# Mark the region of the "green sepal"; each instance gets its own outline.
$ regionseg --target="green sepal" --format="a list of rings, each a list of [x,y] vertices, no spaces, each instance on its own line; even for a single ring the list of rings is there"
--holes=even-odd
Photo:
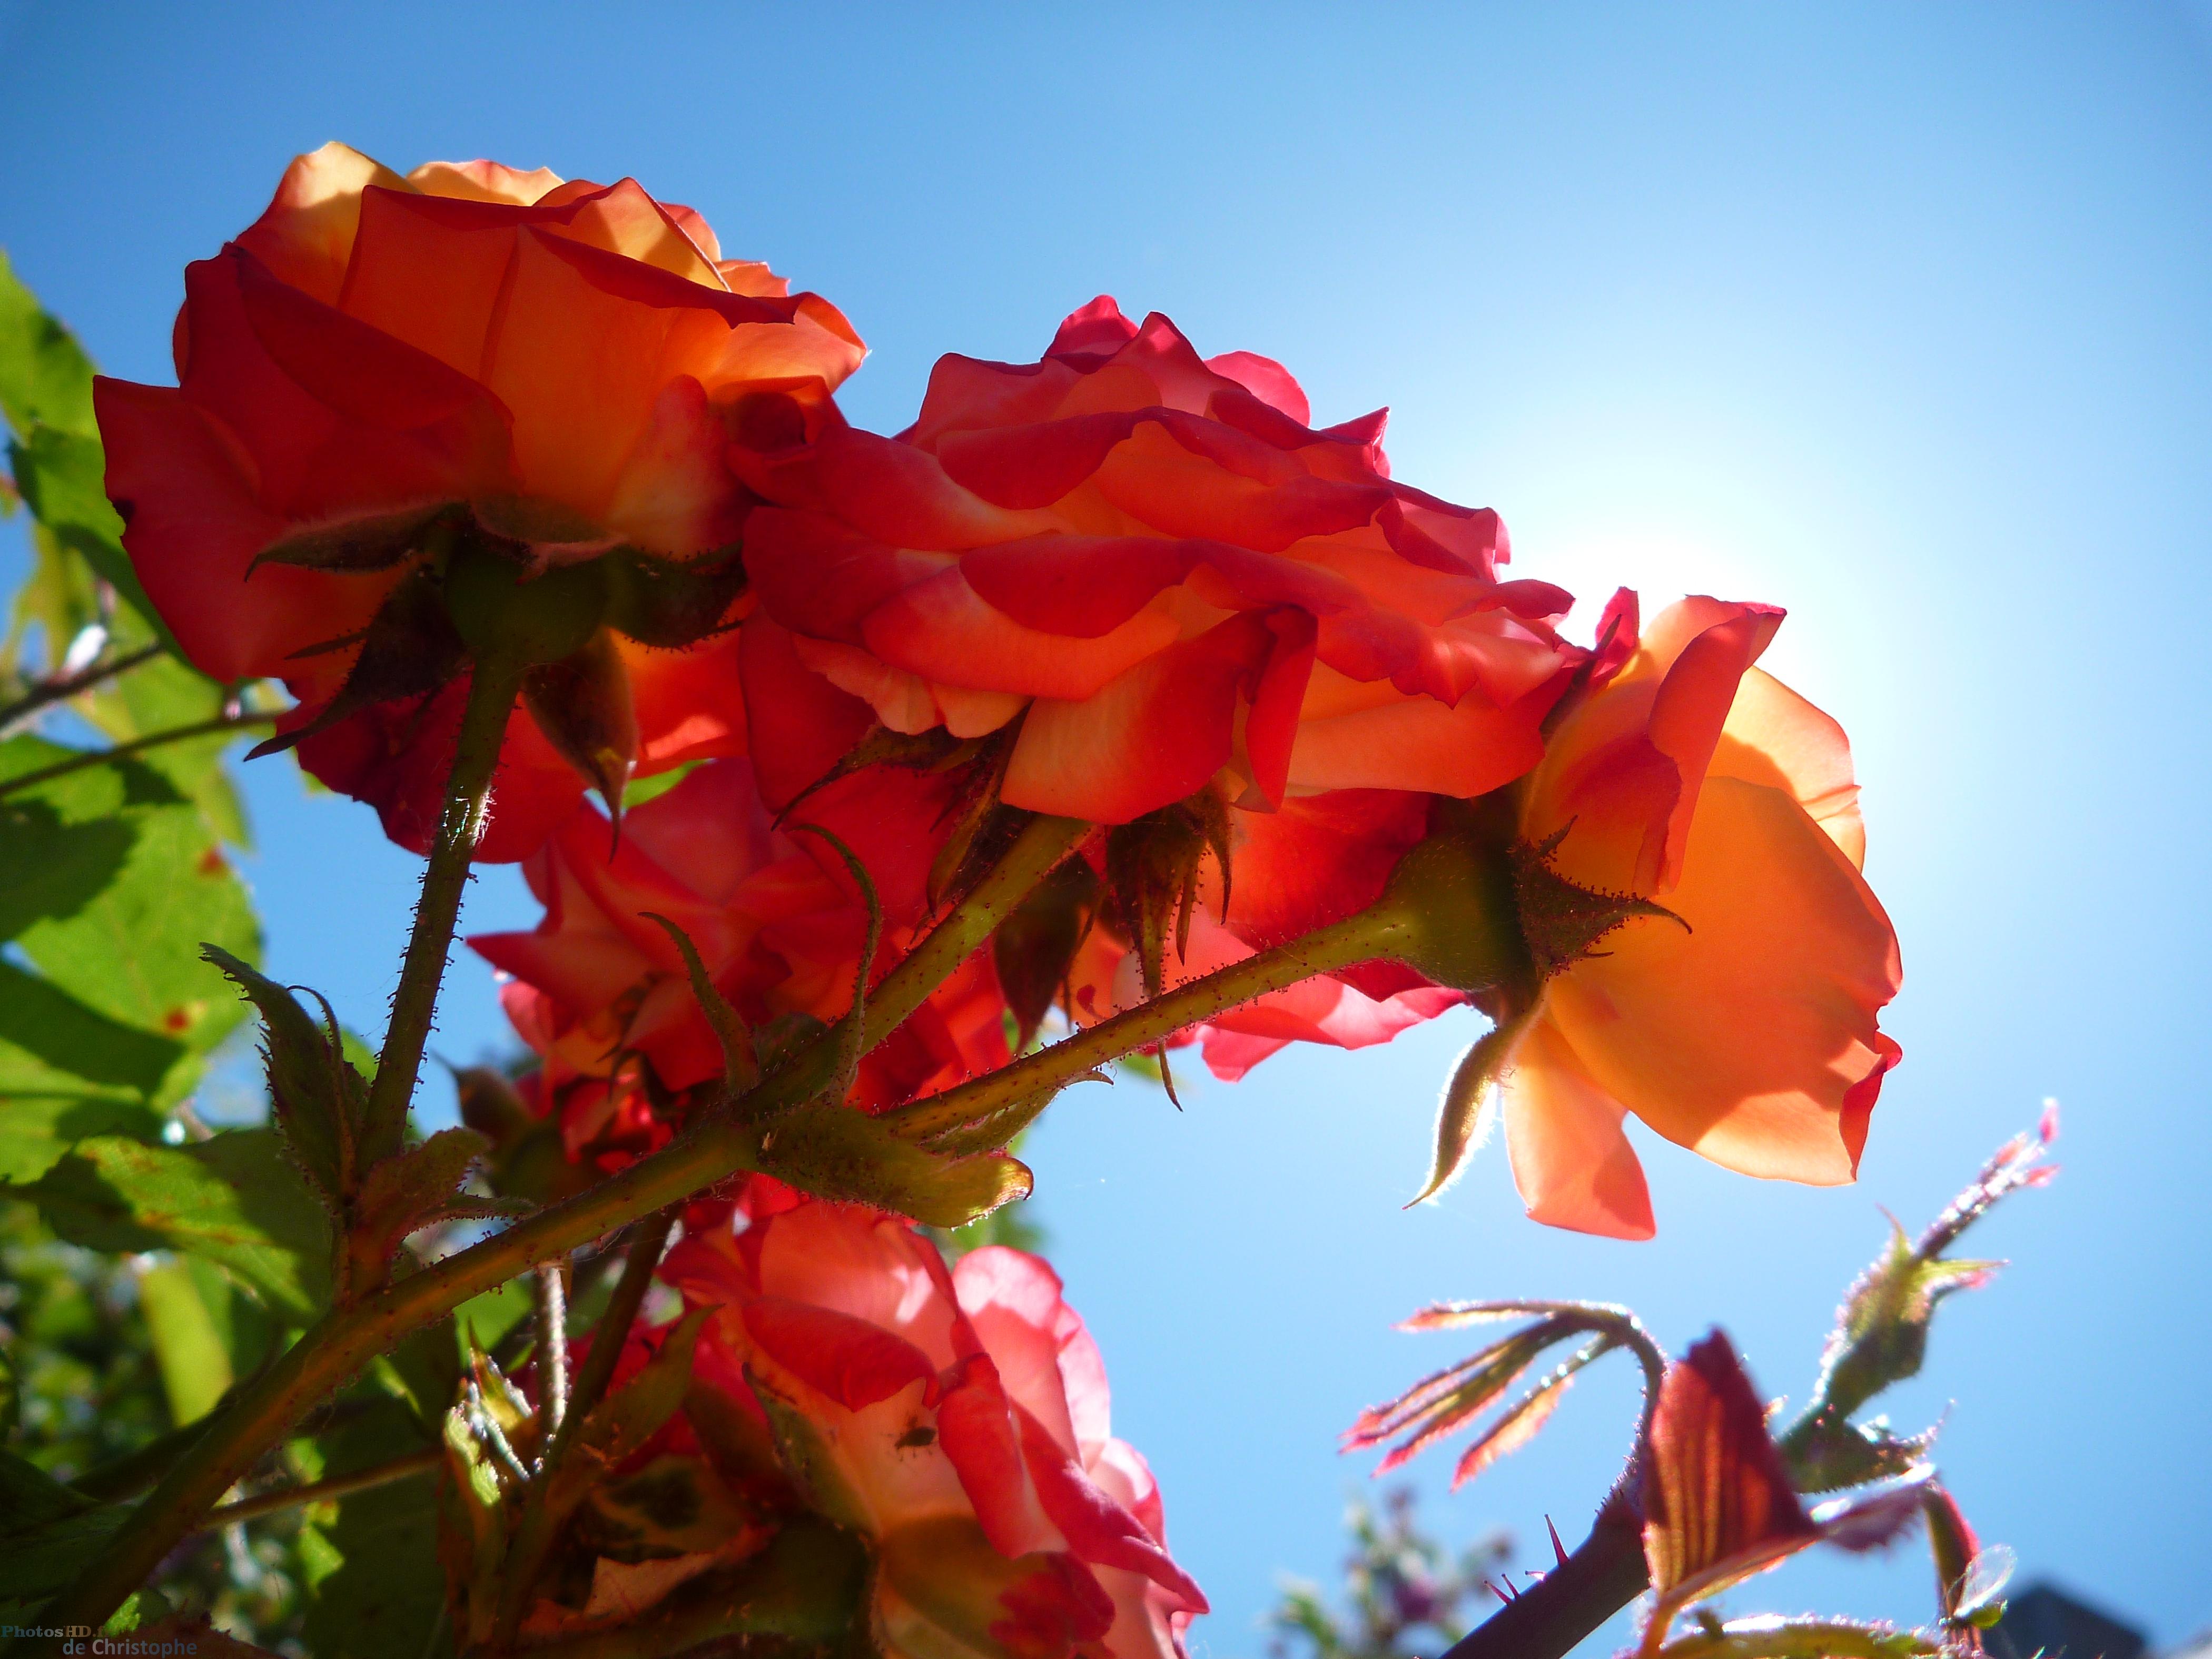
[[[624,547],[605,556],[609,625],[642,645],[678,649],[693,645],[722,628],[730,608],[746,586],[746,574],[738,550],[732,548],[687,561],[661,559]]]
[[[361,1167],[392,1149],[362,1146],[368,1082],[345,1058],[343,1036],[328,1004],[315,994],[325,1015],[319,1029],[288,990],[216,945],[205,945],[200,954],[234,982],[263,1017],[266,1075],[275,1119],[289,1152],[335,1215],[342,1213],[358,1189]]]

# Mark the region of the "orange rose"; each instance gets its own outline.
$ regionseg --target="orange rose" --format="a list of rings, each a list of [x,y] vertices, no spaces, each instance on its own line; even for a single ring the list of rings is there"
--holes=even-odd
[[[1643,1173],[1621,1127],[1626,1112],[1721,1165],[1753,1176],[1832,1185],[1852,1181],[1882,1078],[1902,1052],[1875,1024],[1901,981],[1897,938],[1860,871],[1865,843],[1849,747],[1838,724],[1753,665],[1783,618],[1778,609],[1693,598],[1663,611],[1611,681],[1574,706],[1552,734],[1544,763],[1524,785],[1520,830],[1559,876],[1591,893],[1657,902],[1680,920],[1638,916],[1557,962],[1510,1050],[1502,1075],[1503,1119],[1516,1179],[1531,1216],[1553,1224],[1620,1237],[1649,1237],[1654,1224]],[[1624,639],[1634,636],[1633,599],[1626,595]]]
[[[461,693],[455,661],[411,635],[410,654],[390,649],[391,599],[429,559],[441,506],[538,570],[617,554],[654,572],[727,552],[752,501],[726,457],[763,392],[774,392],[772,419],[817,423],[863,349],[841,314],[813,295],[793,295],[763,265],[721,260],[714,234],[691,210],[658,203],[630,179],[607,187],[480,162],[426,165],[405,178],[334,143],[294,162],[265,213],[216,258],[190,265],[176,336],[178,388],[100,380],[94,394],[126,545],[147,592],[193,662],[219,679],[281,677],[303,701],[295,734],[319,713],[349,717],[302,746],[310,769],[379,805],[395,838],[421,848],[428,838]],[[579,746],[610,745],[619,775],[743,748],[742,717],[723,639],[702,653],[660,648],[713,635],[730,592],[684,593],[699,616],[644,616],[673,591],[666,578],[602,635],[588,665],[595,732],[511,731],[489,840],[477,856],[519,858],[562,816],[580,787]]]

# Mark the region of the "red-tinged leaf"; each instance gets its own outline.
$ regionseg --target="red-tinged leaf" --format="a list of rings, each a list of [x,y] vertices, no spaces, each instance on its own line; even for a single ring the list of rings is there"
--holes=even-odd
[[[1526,1333],[1516,1333],[1422,1378],[1393,1401],[1363,1410],[1353,1426],[1340,1437],[1343,1449],[1360,1449],[1388,1438],[1458,1392],[1469,1374],[1489,1361],[1500,1349],[1518,1340]]]
[[[1922,1491],[1933,1478],[1933,1468],[1923,1465],[1895,1484],[1874,1491],[1829,1501],[1814,1508],[1810,1518],[1820,1532],[1822,1542],[1858,1553],[1884,1547],[1894,1541],[1923,1518]]]
[[[1544,1426],[1562,1400],[1577,1371],[1613,1347],[1611,1340],[1601,1337],[1569,1358],[1493,1420],[1490,1426],[1463,1452],[1454,1469],[1450,1484],[1454,1492],[1472,1480],[1498,1461],[1528,1444]]]
[[[347,1295],[358,1297],[382,1285],[391,1261],[406,1235],[456,1212],[455,1195],[471,1164],[488,1149],[489,1141],[474,1129],[461,1127],[443,1130],[403,1154],[380,1161],[368,1170],[347,1227]]]
[[[1480,1366],[1418,1419],[1410,1435],[1387,1455],[1374,1473],[1378,1477],[1399,1468],[1437,1440],[1462,1428],[1510,1387],[1549,1346],[1568,1334],[1548,1322],[1495,1346]]]
[[[1362,1410],[1353,1425],[1340,1437],[1342,1449],[1360,1449],[1388,1438],[1452,1393],[1462,1378],[1495,1350],[1493,1346],[1424,1377],[1391,1401]]]
[[[1581,1316],[1586,1328],[1596,1328],[1601,1322],[1616,1322],[1634,1325],[1634,1315],[1624,1305],[1593,1303],[1562,1304],[1534,1301],[1498,1300],[1442,1303],[1422,1309],[1394,1328],[1409,1333],[1449,1329],[1518,1317],[1557,1314]]]
[[[1820,1536],[1800,1504],[1765,1425],[1765,1409],[1725,1335],[1716,1330],[1666,1370],[1643,1449],[1645,1551],[1652,1583],[1661,1594],[1661,1613],[1774,1565]]]

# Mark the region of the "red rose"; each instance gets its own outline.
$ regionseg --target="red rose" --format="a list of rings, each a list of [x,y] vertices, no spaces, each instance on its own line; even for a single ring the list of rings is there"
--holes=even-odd
[[[740,1231],[690,1234],[662,1269],[693,1304],[720,1309],[701,1340],[696,1376],[764,1408],[787,1471],[811,1507],[869,1538],[875,1557],[872,1629],[887,1653],[907,1659],[957,1651],[1007,1659],[1071,1659],[1079,1652],[1125,1659],[1174,1659],[1190,1617],[1207,1608],[1203,1594],[1167,1553],[1158,1490],[1141,1455],[1110,1434],[1107,1381],[1099,1352],[1042,1260],[1002,1246],[975,1249],[949,1272],[934,1245],[900,1219],[846,1206],[806,1200]]]
[[[471,945],[508,976],[501,998],[518,1031],[546,1060],[545,1105],[559,1101],[572,1153],[609,1146],[631,1155],[665,1139],[658,1130],[639,1145],[636,1131],[656,1118],[647,1110],[629,1057],[644,1061],[662,1098],[721,1077],[722,1051],[694,995],[680,952],[648,912],[669,917],[691,939],[717,988],[755,1029],[788,1014],[834,1021],[849,1006],[866,926],[866,914],[840,862],[812,836],[775,830],[743,760],[713,762],[626,816],[618,845],[605,817],[580,802],[523,869],[547,915],[534,932],[477,935]],[[1003,1006],[987,957],[974,957],[864,1060],[853,1098],[866,1107],[892,1104],[1006,1061]],[[912,787],[893,821],[929,823],[933,803]],[[887,934],[881,963],[886,969],[912,939],[912,928],[895,926]],[[920,867],[927,867],[927,833],[909,832]]]
[[[1304,395],[1279,365],[1243,352],[1203,362],[1164,317],[1136,327],[1103,298],[1067,319],[1042,362],[1018,366],[942,358],[917,422],[896,441],[839,426],[739,464],[773,507],[749,522],[745,557],[763,610],[750,632],[789,635],[797,659],[899,732],[976,737],[1019,723],[1000,792],[1007,805],[1113,823],[1133,820],[1220,780],[1230,799],[1259,811],[1322,790],[1377,787],[1474,797],[1525,773],[1541,754],[1539,725],[1577,658],[1550,626],[1571,601],[1548,584],[1498,580],[1507,544],[1496,514],[1451,506],[1389,479],[1378,414],[1322,431],[1308,428]]]
[[[194,663],[219,679],[280,677],[303,701],[297,730],[321,712],[351,715],[301,744],[309,769],[378,805],[394,838],[421,850],[429,839],[459,707],[459,665],[415,638],[398,649],[387,601],[422,568],[441,522],[497,541],[532,569],[572,564],[614,550],[646,571],[726,556],[751,501],[726,454],[764,390],[775,392],[773,419],[817,424],[862,349],[842,316],[816,295],[793,295],[762,265],[721,260],[713,234],[690,210],[657,203],[632,180],[605,187],[483,163],[428,164],[404,179],[335,143],[294,162],[266,213],[217,256],[188,267],[174,389],[101,380],[95,389],[112,495],[126,521],[125,544],[148,593]],[[671,591],[665,580],[593,648],[586,734],[555,718],[547,744],[515,716],[482,857],[519,858],[567,812],[584,779],[618,790],[623,775],[744,748],[728,641],[712,637],[728,601],[710,586],[687,597],[697,617],[638,618]],[[698,651],[654,648],[686,637],[710,641]]]
[[[1087,1020],[1154,989],[1347,915],[1376,899],[1398,857],[1425,834],[1433,796],[1475,797],[1524,775],[1542,756],[1541,722],[1584,655],[1553,631],[1569,596],[1546,583],[1500,581],[1506,539],[1495,514],[1451,506],[1389,479],[1379,416],[1315,431],[1302,391],[1280,365],[1243,352],[1204,362],[1163,317],[1137,327],[1103,298],[1067,319],[1042,362],[1027,366],[941,359],[917,422],[895,441],[841,427],[738,462],[770,502],[748,522],[745,557],[760,607],[745,624],[743,654],[753,753],[770,800],[787,799],[833,765],[872,728],[1000,745],[999,797],[1008,805],[1115,826],[1092,858],[1104,880],[1102,920],[1139,957],[1118,988],[1095,973],[1071,1016]],[[1232,1076],[1295,1036],[1355,1045],[1383,1038],[1458,999],[1392,965],[1373,964],[1228,1016],[1209,1033],[1208,1059]],[[1031,977],[1055,984],[1066,963],[1043,962]]]

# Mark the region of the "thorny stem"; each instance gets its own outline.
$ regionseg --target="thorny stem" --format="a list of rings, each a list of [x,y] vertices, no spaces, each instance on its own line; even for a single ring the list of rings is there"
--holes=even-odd
[[[483,835],[492,781],[521,678],[520,668],[479,659],[473,670],[436,838],[427,868],[388,1026],[366,1109],[362,1136],[371,1160],[398,1151],[475,848]]]
[[[540,1263],[535,1271],[537,1358],[540,1404],[549,1433],[557,1434],[565,1422],[569,1407],[569,1381],[568,1367],[567,1303],[563,1283],[564,1261]]]
[[[611,1381],[628,1333],[641,1309],[676,1219],[678,1212],[672,1208],[645,1218],[634,1228],[621,1277],[596,1328],[593,1341],[570,1387],[568,1418],[555,1435],[545,1455],[544,1467],[548,1474],[557,1468],[578,1428],[599,1403]]]
[[[1092,826],[1081,820],[1041,815],[1031,821],[970,894],[885,976],[869,998],[867,1012],[871,1029],[887,1035],[902,1023],[1091,833]]]
[[[1635,1470],[1632,1469],[1599,1510],[1589,1537],[1559,1565],[1442,1656],[1442,1659],[1561,1659],[1649,1586],[1638,1513],[1625,1491]]]
[[[208,720],[142,736],[101,750],[87,751],[0,781],[1,797],[84,769],[122,760],[168,744],[221,732],[250,729],[271,724],[278,716],[264,712],[219,716]]]
[[[197,1531],[214,1530],[308,1504],[336,1499],[438,1468],[444,1453],[433,1446],[369,1468],[314,1482],[269,1492],[213,1509],[204,1517]]]
[[[162,653],[167,647],[156,641],[104,662],[95,662],[75,673],[57,675],[39,681],[14,702],[0,708],[0,738],[9,734],[44,708],[90,690]]]
[[[1396,921],[1386,908],[1379,906],[1175,988],[1003,1067],[883,1115],[883,1121],[902,1138],[916,1142],[983,1120],[998,1111],[1060,1089],[1124,1055],[1154,1047],[1179,1030],[1309,978],[1385,956]]]
[[[815,1097],[832,1082],[841,1054],[835,1026],[720,1114],[586,1192],[546,1209],[325,1318],[208,1421],[208,1428],[45,1615],[47,1623],[102,1625],[228,1487],[310,1407],[343,1385],[374,1357],[471,1297],[759,1164],[759,1133],[775,1111]],[[1187,1024],[1308,976],[1392,954],[1420,931],[1421,917],[1388,896],[1370,910],[1170,992],[1157,1005],[1121,1016],[977,1083],[1018,1073],[1014,1087],[984,1101],[959,1089],[917,1105],[925,1111],[962,1096],[945,1121],[916,1127],[917,1110],[902,1128],[916,1138],[1084,1074],[1103,1061],[1151,1044]],[[988,878],[967,903],[1003,917],[1059,860],[1030,839],[1053,834],[1033,824],[1007,856],[1030,872],[1023,879]],[[937,971],[949,974],[991,929],[950,918],[921,945]],[[892,975],[885,1018],[870,1028],[886,1035],[896,1026],[887,1012],[910,996],[908,1012],[923,999]],[[1079,841],[1073,825],[1056,832]]]
[[[702,1125],[580,1195],[543,1211],[325,1318],[209,1419],[204,1431],[51,1609],[55,1622],[101,1625],[231,1485],[309,1408],[342,1386],[373,1358],[472,1297],[757,1165],[759,1130],[748,1125],[817,1095],[831,1081],[839,1056],[835,1027],[750,1090],[731,1115]],[[994,871],[969,902],[1010,911],[1028,890],[996,878]],[[974,945],[953,949],[956,933],[933,957],[950,972]],[[1007,857],[1031,860],[1036,848],[1025,837]],[[1033,885],[1058,860],[1031,866]],[[887,1020],[871,1028],[887,1035],[895,1024]]]
[[[495,1653],[511,1648],[557,1528],[544,1495],[568,1454],[574,1439],[611,1382],[630,1328],[644,1302],[678,1213],[672,1207],[647,1218],[635,1228],[621,1279],[596,1327],[591,1348],[569,1390],[565,1416],[554,1421],[532,1480],[538,1501],[524,1504],[501,1574],[501,1594],[490,1645]]]

